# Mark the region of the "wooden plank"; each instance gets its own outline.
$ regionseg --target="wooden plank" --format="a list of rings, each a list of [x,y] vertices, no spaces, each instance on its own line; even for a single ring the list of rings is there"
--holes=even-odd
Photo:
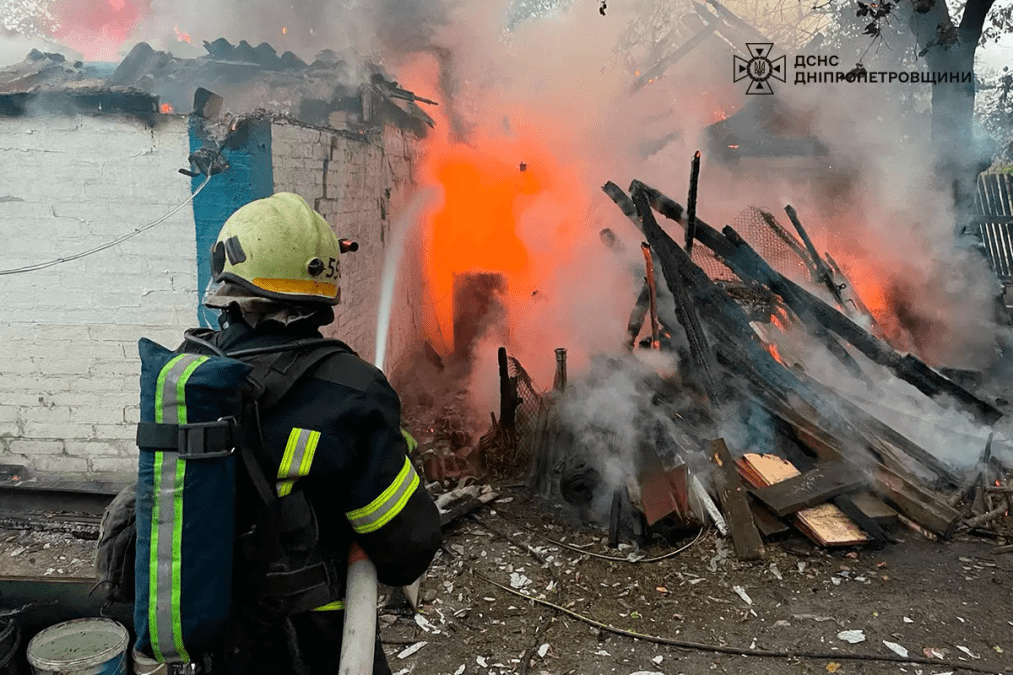
[[[788,532],[791,528],[751,495],[747,495],[748,500],[754,523],[763,538],[766,539]]]
[[[747,501],[745,488],[736,469],[736,465],[723,439],[717,439],[710,444],[711,458],[715,465],[714,477],[725,516],[728,522],[737,556],[742,559],[752,560],[761,558],[764,553],[764,546]]]
[[[946,504],[916,484],[884,466],[876,466],[874,472],[874,481],[873,485],[875,493],[889,500],[903,515],[925,528],[937,534],[942,535],[948,532],[950,527],[960,516],[959,512]]]
[[[806,508],[821,504],[839,495],[854,491],[867,485],[868,481],[854,466],[843,460],[819,463],[811,470],[769,486],[753,490],[753,494],[771,510],[777,517],[784,517]]]
[[[833,498],[832,503],[836,506],[846,515],[863,531],[875,542],[883,542],[896,543],[896,540],[887,533],[876,521],[869,518],[854,504],[851,495],[843,494]]]
[[[817,543],[823,546],[840,546],[864,543],[868,541],[868,537],[837,507],[831,504],[824,504],[802,510],[793,515],[793,520],[800,531]],[[750,453],[743,456],[737,464],[742,475],[756,487],[764,487],[799,475],[799,471],[789,462],[774,455],[762,455]]]
[[[884,461],[893,460],[900,467],[906,463],[899,455],[905,455],[953,485],[959,484],[959,476],[948,466],[933,455],[894,429],[832,389],[811,378],[805,378],[807,384],[817,390],[826,400],[831,401],[846,417],[855,430],[864,437],[871,450],[882,457]],[[788,398],[793,409],[789,411],[778,411],[779,415],[794,427],[799,440],[815,451],[823,460],[835,454],[843,454],[842,444],[812,421],[816,415],[806,410],[807,404]]]
[[[832,461],[841,457],[841,446],[833,437],[801,415],[778,412],[779,416],[787,422],[792,428],[798,441],[813,451],[821,461]]]
[[[852,495],[852,501],[867,517],[881,525],[889,525],[897,522],[897,511],[889,506],[881,499],[866,490]]]
[[[858,527],[835,504],[823,504],[803,511],[797,514],[799,530],[823,546],[844,546],[860,544],[868,542],[868,536]]]

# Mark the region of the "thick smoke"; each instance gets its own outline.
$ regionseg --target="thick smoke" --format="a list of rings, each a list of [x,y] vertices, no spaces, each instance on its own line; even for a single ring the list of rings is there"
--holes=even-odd
[[[626,5],[602,17],[587,3],[575,3],[505,30],[500,22],[508,12],[463,2],[447,7],[427,33],[432,43],[401,62],[429,64],[420,70],[452,98],[452,140],[481,145],[483,137],[538,137],[583,186],[578,213],[584,224],[563,251],[550,232],[565,205],[548,196],[518,217],[518,232],[536,263],[544,265],[537,296],[511,309],[511,349],[544,387],[551,383],[553,346],[570,348],[572,374],[584,372],[596,353],[617,351],[638,286],[628,268],[603,249],[596,233],[602,227],[612,227],[629,250],[636,253],[641,238],[597,188],[609,179],[623,185],[638,176],[684,203],[691,152],[704,146],[702,128],[751,104],[728,74],[732,50],[701,49],[662,78],[631,96],[632,69],[616,49],[632,16]],[[895,342],[938,367],[987,368],[995,364],[997,327],[994,316],[995,279],[978,252],[955,244],[949,191],[936,180],[929,133],[928,87],[874,85],[794,87],[791,82],[777,84],[776,100],[800,135],[817,136],[831,151],[827,158],[746,159],[730,167],[704,155],[698,213],[718,228],[750,204],[767,208],[786,224],[784,205],[794,204],[821,252],[828,251],[843,265],[860,293],[874,293],[884,301],[875,308]],[[950,461],[964,462],[981,435],[977,426],[900,384],[906,416],[922,414],[958,429],[967,443],[932,444],[924,434],[911,433]],[[747,416],[739,441],[760,451],[767,442],[761,417]],[[910,67],[896,52],[868,56],[868,69],[893,70]],[[495,390],[495,367],[476,371],[491,399]],[[888,401],[898,393],[889,388],[866,396]]]
[[[551,382],[554,346],[569,347],[572,377],[587,369],[595,353],[616,352],[624,337],[625,320],[639,290],[630,269],[641,237],[598,188],[610,179],[622,186],[639,177],[684,203],[691,153],[704,148],[698,214],[718,228],[750,204],[766,208],[782,217],[784,204],[794,204],[821,251],[831,251],[863,292],[873,287],[884,299],[882,311],[892,318],[893,337],[937,366],[987,368],[995,360],[994,279],[980,255],[955,246],[949,196],[932,173],[926,87],[828,84],[800,87],[775,81],[775,97],[744,96],[745,82],[731,82],[732,46],[717,40],[703,43],[660,78],[631,93],[637,74],[679,45],[658,46],[630,28],[648,3],[611,3],[605,17],[592,1],[552,2],[493,0],[309,0],[292,4],[257,0],[137,0],[142,13],[125,48],[142,39],[161,49],[176,47],[181,30],[197,44],[219,38],[271,43],[279,52],[290,50],[309,62],[323,49],[385,64],[406,88],[439,98],[436,150],[458,143],[481,149],[487,139],[536,143],[555,157],[563,188],[546,192],[518,211],[517,234],[528,250],[535,292],[510,306],[511,348],[543,388]],[[706,152],[703,128],[766,97],[790,112],[801,133],[817,136],[832,152],[827,160],[748,158],[727,166]],[[633,255],[623,265],[601,245],[597,231],[610,226]],[[886,50],[867,54],[867,69],[897,70],[897,55]],[[477,371],[475,390],[496,391],[494,366]],[[578,223],[561,240],[556,226],[562,219]],[[494,351],[490,346],[478,349],[483,364]],[[677,5],[692,17],[691,2]]]

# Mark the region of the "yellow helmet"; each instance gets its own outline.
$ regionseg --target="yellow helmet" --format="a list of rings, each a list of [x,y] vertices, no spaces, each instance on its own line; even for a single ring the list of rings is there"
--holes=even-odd
[[[283,301],[305,301],[337,304],[340,299],[339,241],[325,219],[296,194],[281,192],[266,198],[254,201],[238,209],[224,224],[212,249],[212,275],[215,282],[232,282],[240,285],[256,295]]]

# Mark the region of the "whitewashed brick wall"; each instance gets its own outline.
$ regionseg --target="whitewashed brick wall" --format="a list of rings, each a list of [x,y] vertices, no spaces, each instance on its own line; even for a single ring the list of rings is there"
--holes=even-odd
[[[357,241],[360,250],[341,256],[341,303],[336,308],[336,320],[325,332],[346,342],[365,359],[372,362],[375,355],[378,303],[385,255],[391,240],[391,228],[401,207],[414,190],[413,172],[419,141],[398,128],[388,125],[383,132],[361,139],[293,125],[276,124],[272,129],[273,172],[276,191],[289,191],[301,195],[326,218],[339,236]],[[416,246],[409,245],[402,261],[393,310],[385,371],[394,374],[403,364],[405,357],[420,344],[421,271]]]
[[[129,480],[136,472],[135,424],[137,420],[139,363],[136,344],[142,335],[174,349],[185,329],[196,325],[197,265],[193,208],[186,206],[166,221],[106,251],[39,271],[0,277],[0,463],[26,465],[31,471],[77,477]],[[159,218],[190,197],[190,180],[178,173],[190,151],[186,119],[167,117],[155,128],[125,116],[0,119],[0,270],[29,265],[96,248]],[[393,126],[365,141],[293,125],[275,124],[272,129],[274,189],[300,193],[326,217],[340,236],[358,240],[361,249],[342,258],[342,300],[329,333],[346,341],[366,359],[373,360],[380,279],[392,222],[412,191],[418,141]],[[401,265],[385,371],[393,373],[420,341],[421,263],[410,249]]]
[[[139,362],[136,343],[142,335],[175,348],[184,329],[194,324],[197,293],[193,208],[185,207],[161,224],[107,250],[43,270],[0,277],[0,463],[25,465],[35,471],[71,476],[89,474],[126,479],[136,471],[133,423],[137,420]],[[190,181],[177,171],[184,166],[190,149],[185,118],[165,117],[155,128],[133,118],[114,116],[0,118],[0,270],[33,264],[98,247],[161,217],[190,196]]]

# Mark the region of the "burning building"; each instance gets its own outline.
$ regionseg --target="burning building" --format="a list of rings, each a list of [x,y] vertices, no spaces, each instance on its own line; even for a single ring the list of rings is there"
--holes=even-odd
[[[4,255],[3,364],[0,368],[0,434],[4,463],[57,474],[127,475],[135,471],[134,424],[137,418],[137,339],[143,335],[175,347],[183,329],[197,324],[214,325],[215,317],[200,305],[210,278],[209,251],[222,223],[241,205],[281,190],[299,194],[327,218],[339,236],[357,242],[358,250],[341,258],[341,300],[331,332],[371,358],[376,348],[377,312],[384,263],[395,237],[408,237],[407,248],[418,247],[397,221],[416,185],[420,142],[432,123],[409,93],[375,67],[351,65],[326,55],[313,64],[244,43],[234,46],[222,40],[208,45],[207,57],[180,60],[141,43],[113,70],[68,61],[59,55],[34,52],[23,62],[0,71],[0,156],[8,176],[0,195]],[[402,266],[386,352],[386,369],[395,374],[420,342],[421,288],[419,265]]]
[[[367,356],[374,350],[382,259],[400,233],[394,224],[418,184],[442,187],[444,204],[425,215],[428,238],[411,240],[396,299],[388,361],[393,372],[416,344],[473,358],[466,405],[485,416],[500,395],[500,416],[482,447],[488,454],[512,444],[509,422],[516,416],[517,440],[543,469],[542,478],[582,504],[609,511],[618,485],[674,482],[671,504],[690,509],[688,474],[669,476],[673,468],[710,468],[710,442],[720,435],[734,454],[770,449],[792,423],[794,435],[829,433],[847,451],[872,441],[833,408],[855,405],[854,398],[822,393],[811,381],[828,364],[829,377],[903,383],[905,394],[946,400],[935,420],[974,418],[961,451],[986,442],[980,432],[995,419],[998,403],[956,381],[974,374],[945,371],[946,359],[893,338],[892,329],[943,343],[926,303],[902,317],[880,272],[894,259],[875,265],[875,254],[899,255],[862,234],[865,203],[858,196],[818,214],[813,232],[846,232],[854,248],[838,263],[774,223],[769,210],[750,208],[732,223],[756,256],[731,235],[709,230],[641,186],[633,191],[685,228],[686,258],[674,275],[664,240],[647,234],[648,209],[620,198],[621,214],[591,189],[606,171],[630,172],[628,148],[638,147],[649,119],[667,131],[678,121],[667,115],[616,116],[633,94],[654,105],[669,97],[676,80],[648,78],[631,92],[629,73],[606,71],[589,58],[544,59],[537,49],[509,49],[486,61],[457,59],[442,45],[414,46],[438,61],[436,81],[448,95],[492,61],[540,74],[511,93],[528,108],[456,96],[455,110],[477,113],[444,133],[422,107],[431,104],[394,81],[382,68],[326,51],[311,62],[269,46],[223,40],[204,43],[206,55],[187,60],[139,43],[117,67],[102,72],[40,52],[0,76],[3,129],[19,159],[30,158],[0,205],[24,226],[14,269],[61,257],[75,240],[85,252],[133,232],[114,229],[123,223],[152,224],[181,203],[151,234],[145,230],[119,244],[118,266],[97,266],[113,254],[102,251],[31,274],[13,274],[8,344],[21,355],[44,339],[53,351],[20,360],[8,386],[18,402],[4,407],[7,453],[15,460],[66,472],[132,468],[133,365],[123,361],[140,333],[169,342],[197,318],[208,274],[203,258],[222,221],[241,204],[281,189],[300,193],[361,249],[344,259],[342,298],[334,331]],[[763,174],[780,174],[771,157],[787,158],[799,171],[778,176],[789,184],[825,157],[823,125],[764,100],[710,126],[703,137],[706,160],[748,157]],[[622,358],[595,360],[592,355],[619,351],[642,272],[639,250],[619,261],[594,236],[603,226],[620,224],[627,215],[658,258],[652,275],[669,290],[661,310],[676,352],[659,354],[662,341],[652,329],[648,364],[624,373]],[[527,382],[521,405],[537,400],[552,371],[552,348],[568,347],[577,386],[586,372],[608,392],[599,410],[591,398],[567,409],[565,424],[551,426],[539,409],[513,411],[502,380]],[[754,198],[704,180],[702,197],[710,213],[743,208]],[[953,471],[930,459],[917,439],[899,438],[861,417],[954,485]],[[697,115],[685,115],[682,134],[668,133],[652,161],[665,164],[678,139],[700,132]],[[51,183],[74,180],[77,187],[55,204],[45,195]],[[95,387],[94,407],[80,406],[74,386]],[[473,445],[457,425],[446,424],[457,450]],[[885,412],[893,421],[920,415],[916,407]],[[88,306],[66,291],[89,284]],[[909,209],[912,222],[933,208],[927,201]],[[703,102],[705,125],[725,113]],[[483,94],[514,81],[492,75]],[[641,509],[655,513],[635,488],[628,496]],[[710,405],[740,422],[731,431]],[[728,389],[748,392],[727,409]],[[557,43],[548,28],[538,35],[546,48]],[[491,357],[504,344],[515,359]],[[866,175],[862,187],[888,185]],[[815,418],[802,403],[820,402]],[[620,422],[628,427],[618,436],[608,426]],[[554,85],[566,96],[545,96]]]

